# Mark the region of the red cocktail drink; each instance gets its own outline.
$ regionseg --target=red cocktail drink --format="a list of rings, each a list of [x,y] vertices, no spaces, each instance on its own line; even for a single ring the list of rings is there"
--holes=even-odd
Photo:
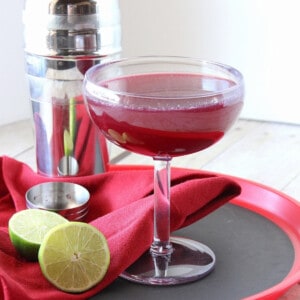
[[[114,101],[109,102],[105,99],[107,95],[103,93],[103,100],[101,97],[96,98],[91,95],[86,98],[90,109],[91,117],[107,138],[116,144],[128,150],[152,157],[166,155],[172,157],[189,154],[205,149],[219,140],[234,122],[242,107],[242,98],[236,98],[228,99],[227,95],[220,94],[212,95],[222,89],[230,89],[235,83],[226,79],[193,74],[164,73],[146,75],[124,76],[98,84],[101,86],[115,91],[118,96]]]

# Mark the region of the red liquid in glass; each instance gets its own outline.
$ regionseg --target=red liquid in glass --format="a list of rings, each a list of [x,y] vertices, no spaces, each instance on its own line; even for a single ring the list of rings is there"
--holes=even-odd
[[[164,73],[160,74],[154,74],[127,76],[114,79],[100,84],[116,92],[121,92],[114,101],[109,102],[104,99],[96,99],[88,95],[87,100],[90,110],[91,117],[107,138],[114,143],[130,151],[149,156],[167,156],[174,157],[193,153],[205,149],[218,141],[235,121],[242,107],[242,96],[230,92],[218,93],[211,97],[209,93],[232,87],[235,83],[225,79],[193,74],[175,74]],[[132,96],[133,93],[139,96]]]

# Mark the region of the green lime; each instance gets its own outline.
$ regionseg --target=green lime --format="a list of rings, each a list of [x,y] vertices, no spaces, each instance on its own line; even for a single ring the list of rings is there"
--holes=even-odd
[[[69,127],[70,137],[73,143],[74,143],[75,139],[76,125],[76,102],[75,98],[70,98],[69,103]]]
[[[68,222],[68,220],[56,213],[44,210],[34,209],[27,209],[15,213],[10,219],[8,224],[9,234],[11,240],[17,251],[26,259],[32,261],[37,261],[38,257],[38,251],[46,233],[51,229],[57,225]]]
[[[91,225],[80,222],[71,222],[59,225],[49,231],[45,237],[41,245],[38,256],[39,261],[42,272],[47,279],[57,288],[66,292],[77,293],[83,292],[94,286],[102,280],[106,273],[110,262],[110,253],[106,239],[101,232]]]
[[[69,131],[65,129],[64,132],[64,152],[65,156],[71,156],[73,153],[74,148],[74,144],[71,136]]]

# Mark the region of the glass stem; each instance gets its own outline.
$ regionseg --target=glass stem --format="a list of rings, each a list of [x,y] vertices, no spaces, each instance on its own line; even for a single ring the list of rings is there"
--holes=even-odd
[[[171,158],[167,157],[155,157],[154,160],[154,239],[150,251],[153,256],[169,256],[172,252],[172,246],[170,242],[170,166]]]

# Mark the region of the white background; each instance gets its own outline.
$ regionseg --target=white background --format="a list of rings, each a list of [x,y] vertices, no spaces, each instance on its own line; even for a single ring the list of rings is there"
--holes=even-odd
[[[298,17],[300,9],[300,1],[296,0],[120,0],[123,37],[123,56],[129,56],[158,54],[192,56],[218,61],[237,67],[244,74],[246,85],[246,98],[242,117],[249,118],[300,124],[300,98],[299,94],[300,82],[300,47],[299,38],[300,18]],[[0,82],[1,94],[0,125],[31,117],[24,70],[22,31],[22,11],[23,5],[21,0],[11,0],[5,2],[5,11],[2,12],[0,20]]]

